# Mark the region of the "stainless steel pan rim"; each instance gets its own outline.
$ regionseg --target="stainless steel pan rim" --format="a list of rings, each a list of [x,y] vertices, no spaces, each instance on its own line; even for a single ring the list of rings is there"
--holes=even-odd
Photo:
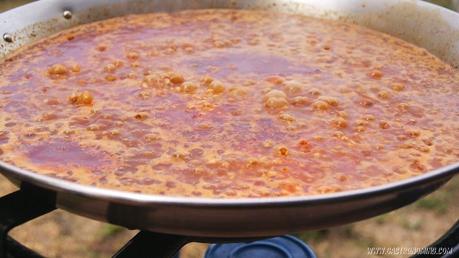
[[[39,174],[0,161],[0,172],[16,184],[28,183],[55,192],[58,207],[83,216],[132,228],[173,234],[208,237],[255,237],[276,235],[305,230],[326,228],[372,217],[404,206],[437,189],[459,172],[459,162],[426,173],[422,175],[379,186],[329,194],[288,197],[227,199],[165,196],[143,194],[106,189],[83,185]],[[80,24],[132,13],[165,12],[188,9],[210,8],[265,9],[333,19],[340,19],[358,24],[393,35],[427,49],[453,66],[459,67],[459,14],[419,0],[222,0],[43,0],[0,14],[0,35],[9,34],[0,44],[0,57],[31,41]]]
[[[398,189],[420,184],[426,181],[434,181],[437,179],[451,177],[459,173],[459,162],[454,164],[437,169],[424,174],[395,182],[372,187],[329,194],[311,195],[292,197],[271,197],[249,198],[227,198],[223,199],[215,198],[182,197],[142,194],[101,188],[83,185],[52,177],[35,173],[0,161],[0,169],[8,173],[15,173],[14,178],[34,184],[55,191],[69,191],[76,194],[90,196],[94,198],[99,198],[132,205],[139,205],[144,206],[150,204],[155,204],[159,203],[185,205],[205,206],[264,205],[280,205],[296,203],[326,202],[332,199],[335,201],[348,199],[352,199],[394,191]]]
[[[131,204],[140,203],[144,204],[151,203],[168,203],[201,205],[205,204],[214,205],[231,205],[272,204],[302,202],[316,202],[331,199],[343,199],[380,193],[411,185],[419,184],[428,180],[435,180],[436,178],[452,176],[459,172],[459,162],[421,175],[392,183],[361,189],[336,193],[297,197],[255,198],[220,199],[212,198],[177,197],[154,195],[149,195],[106,189],[83,185],[31,172],[0,161],[0,168],[10,176],[19,180],[24,180],[56,191],[71,191],[83,195],[88,195],[101,198],[120,201]],[[133,12],[144,12],[149,10],[140,9],[136,4],[144,5],[151,4],[144,0],[100,0],[96,1],[82,0],[76,2],[68,0],[43,0],[25,5],[1,14],[7,18],[0,17],[0,33],[6,28],[16,28],[22,31],[29,22],[13,19],[16,15],[26,16],[27,10],[23,14],[22,9],[34,10],[33,17],[27,17],[35,22],[40,23],[48,16],[43,9],[48,9],[52,12],[60,11],[62,20],[67,20],[72,17],[72,13],[97,6],[133,2]],[[218,7],[243,8],[271,8],[275,6],[289,12],[296,8],[302,9],[301,5],[311,8],[323,7],[325,9],[329,8],[335,4],[340,5],[346,1],[341,2],[330,0],[324,1],[302,0],[277,0],[261,1],[257,0],[245,1],[236,0],[228,1],[194,1],[186,2],[178,1],[177,6],[171,1],[161,1],[155,0],[150,7],[156,10],[157,6],[161,6],[160,11],[172,10],[179,5],[178,9],[197,8],[206,5]],[[404,0],[377,1],[373,0],[351,0],[352,4],[364,8],[371,8],[372,4],[377,7],[394,8],[394,3],[419,5],[421,9],[425,8],[429,10],[439,11],[454,16],[458,17],[457,13],[424,1]],[[102,16],[111,16],[118,13],[108,8]],[[321,14],[317,16],[342,16],[325,10],[325,14]],[[3,48],[9,48],[3,44],[0,48],[0,54],[4,52]],[[76,24],[60,25],[64,27],[71,27]],[[168,2],[163,8],[160,2]]]

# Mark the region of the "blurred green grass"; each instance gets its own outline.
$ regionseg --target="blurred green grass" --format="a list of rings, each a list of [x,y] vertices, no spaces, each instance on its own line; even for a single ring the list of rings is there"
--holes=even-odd
[[[367,247],[380,246],[386,247],[393,246],[405,246],[410,245],[418,247],[424,247],[435,241],[459,219],[459,179],[457,176],[440,189],[410,205],[389,213],[381,215],[371,219],[339,227],[323,230],[303,232],[295,235],[300,238],[314,249],[321,258],[336,258],[335,253],[329,250],[341,250],[340,257],[352,258],[357,257],[367,257],[365,252]]]
[[[105,224],[100,230],[99,233],[100,237],[104,239],[113,237],[121,233],[125,230],[124,228],[116,225],[109,224]]]
[[[426,197],[418,201],[415,205],[419,208],[433,211],[440,215],[446,213],[450,207],[449,203],[450,204],[454,204],[455,201],[459,205],[459,201],[456,199],[459,187],[459,180],[452,180],[448,185],[444,187],[443,191],[438,191],[433,194]]]
[[[25,4],[32,1],[28,0],[0,0],[0,12],[2,12],[9,9]]]
[[[452,8],[452,1],[450,0],[429,0],[427,1],[438,5],[444,6],[442,7]]]

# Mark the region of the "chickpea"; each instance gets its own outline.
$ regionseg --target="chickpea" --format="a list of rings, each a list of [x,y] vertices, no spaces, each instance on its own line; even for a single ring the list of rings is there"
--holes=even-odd
[[[273,142],[271,140],[267,140],[263,142],[263,147],[268,148],[274,147],[273,146]]]
[[[357,126],[355,129],[355,131],[360,132],[364,132],[366,130],[364,126]]]
[[[361,119],[357,119],[355,123],[356,125],[360,126],[364,126],[368,125],[368,121]]]
[[[204,85],[208,86],[215,80],[211,77],[209,76],[204,76],[201,80],[201,81]]]
[[[92,105],[93,103],[93,97],[90,92],[86,91],[85,91],[81,93],[76,93],[72,94],[69,98],[69,102],[74,105]]]
[[[119,136],[121,133],[119,130],[115,129],[113,130],[108,131],[108,134],[111,136]]]
[[[147,91],[141,91],[140,93],[139,91],[138,97],[140,97],[142,99],[148,99],[151,95],[151,93]]]
[[[314,89],[310,89],[308,92],[309,95],[317,97],[321,95],[321,91],[317,89],[313,88]]]
[[[237,86],[235,87],[233,87],[229,89],[230,94],[234,97],[243,97],[247,95],[248,93],[247,89],[245,87]]]
[[[330,109],[330,105],[326,102],[321,100],[319,100],[315,101],[312,105],[313,109],[319,111],[325,111]]]
[[[138,53],[134,51],[129,51],[126,55],[127,58],[131,60],[137,60],[139,57],[139,53]]]
[[[278,85],[284,83],[285,79],[283,77],[279,76],[271,76],[267,78],[266,77],[266,81],[267,81],[273,84]]]
[[[181,91],[185,93],[192,94],[196,92],[197,88],[197,87],[196,83],[190,82],[186,82],[184,83],[183,83],[181,87]]]
[[[59,117],[56,114],[52,113],[44,113],[44,115],[43,113],[39,119],[39,121],[48,121],[53,120]]]
[[[161,137],[157,134],[149,134],[145,135],[145,140],[148,142],[155,142],[161,139]]]
[[[88,126],[87,129],[89,131],[100,131],[102,127],[101,125],[96,124],[92,124]]]
[[[293,118],[293,116],[289,114],[284,113],[280,115],[279,118],[280,119],[287,122],[294,122],[296,120],[294,116]]]
[[[288,94],[293,95],[301,93],[303,90],[303,85],[300,83],[296,81],[290,81],[285,83],[285,90]]]
[[[210,83],[209,88],[213,94],[220,94],[224,92],[225,91],[225,87],[222,82],[218,81],[212,81],[214,82]]]
[[[144,120],[148,117],[148,114],[145,112],[139,112],[141,113],[137,113],[134,117],[135,119],[143,121]]]
[[[298,187],[294,184],[290,183],[281,183],[279,186],[280,189],[289,193],[294,193],[298,191]]]
[[[391,86],[392,90],[397,91],[399,92],[404,90],[405,89],[405,85],[400,83],[393,83]]]
[[[413,169],[420,171],[425,171],[427,169],[425,165],[424,165],[418,160],[414,160],[410,166]]]
[[[110,82],[116,81],[117,79],[117,77],[113,75],[107,75],[106,77],[105,75],[105,80],[106,80]]]
[[[194,48],[191,46],[186,46],[188,47],[184,47],[183,49],[186,53],[190,54],[194,52]]]
[[[181,84],[185,81],[184,77],[180,74],[173,72],[171,73],[170,73],[168,77],[170,81],[174,84]]]
[[[362,98],[359,102],[359,103],[362,107],[369,108],[373,106],[374,105],[373,101],[367,98]]]
[[[143,81],[145,85],[145,86],[150,87],[157,87],[161,86],[162,78],[160,75],[155,73],[156,74],[149,74],[145,76]]]
[[[365,121],[374,121],[375,119],[375,117],[373,115],[367,114],[368,115],[364,115],[363,118]]]
[[[350,178],[348,176],[344,175],[340,175],[338,176],[337,177],[337,178],[339,181],[344,182],[348,180]]]
[[[274,98],[281,98],[286,99],[287,97],[287,96],[283,91],[277,90],[273,90],[269,91],[265,96],[265,99]]]
[[[119,60],[116,60],[104,66],[104,71],[110,73],[115,72],[115,71],[123,66],[123,62]]]
[[[71,71],[75,73],[79,73],[81,70],[81,66],[79,64],[75,64],[70,67]]]
[[[114,72],[117,68],[114,64],[110,63],[111,64],[107,64],[104,68],[104,71],[107,72]]]
[[[420,136],[421,134],[419,130],[409,130],[407,133],[407,135],[413,138],[416,138]]]
[[[397,106],[398,109],[402,112],[406,112],[408,110],[409,106],[407,103],[399,103]]]
[[[381,121],[379,124],[380,128],[382,129],[386,129],[390,128],[390,127],[389,123],[385,121]]]
[[[340,117],[344,118],[348,118],[348,113],[345,111],[340,111],[336,113],[338,114],[337,115]]]
[[[74,130],[69,129],[65,129],[64,131],[63,129],[63,133],[66,135],[71,135],[76,133],[76,131]]]
[[[272,97],[265,100],[265,107],[273,109],[280,109],[288,106],[288,100],[284,98]]]
[[[310,102],[308,98],[303,96],[299,96],[295,97],[290,101],[292,105],[297,106],[305,106],[310,104]]]
[[[309,142],[308,141],[303,139],[304,140],[300,140],[298,144],[299,147],[301,151],[305,152],[310,150],[311,147]]]
[[[346,120],[343,118],[337,118],[332,121],[332,123],[334,127],[339,129],[343,129],[347,128],[348,124]]]
[[[225,48],[231,46],[231,41],[227,40],[214,40],[213,43],[214,47],[219,48]]]
[[[56,105],[60,104],[59,100],[55,99],[46,99],[44,102],[48,105]]]
[[[97,45],[96,49],[101,52],[103,52],[107,50],[107,45],[103,44],[98,44],[100,45]]]
[[[123,66],[123,62],[120,60],[115,60],[114,62],[113,60],[113,65],[117,68],[121,68]]]
[[[375,70],[370,73],[370,77],[377,80],[381,79],[383,76],[383,75],[382,71],[378,70]]]
[[[378,92],[378,96],[380,99],[384,99],[385,100],[389,99],[390,95],[388,92],[383,90],[383,91]]]
[[[282,146],[278,148],[278,151],[279,155],[283,156],[285,156],[283,157],[288,156],[289,151],[288,150],[286,147]]]
[[[48,68],[48,74],[51,75],[64,75],[68,74],[68,70],[66,66],[61,64],[55,64]]]
[[[324,101],[331,106],[335,107],[339,104],[337,99],[332,97],[324,96],[323,96],[318,99]]]

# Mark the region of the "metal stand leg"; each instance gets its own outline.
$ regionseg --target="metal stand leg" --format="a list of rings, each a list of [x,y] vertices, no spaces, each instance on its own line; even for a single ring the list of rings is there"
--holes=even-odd
[[[173,258],[183,246],[189,242],[186,237],[171,235],[141,231],[133,238],[119,251],[112,258],[129,258],[133,257],[140,258],[147,258],[151,257],[164,258]]]
[[[28,257],[39,257],[39,255],[21,245],[13,239],[8,236],[8,232],[15,227],[54,210],[56,197],[54,193],[28,185],[23,185],[20,190],[0,198],[0,257],[7,257],[7,253],[11,253],[6,249],[11,246],[17,251],[17,255],[21,257],[28,255]]]
[[[209,243],[229,243],[252,242],[261,239],[259,238],[208,238],[204,237],[182,236],[150,232],[142,231],[135,236],[111,258],[131,258],[129,257],[144,258],[154,257],[157,258],[171,258],[175,257],[181,248],[185,245],[192,242]]]

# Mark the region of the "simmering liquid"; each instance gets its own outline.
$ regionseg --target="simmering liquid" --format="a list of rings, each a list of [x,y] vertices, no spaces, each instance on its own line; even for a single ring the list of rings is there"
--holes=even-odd
[[[214,197],[218,198],[315,195],[379,185],[419,175],[433,169],[459,161],[459,72],[422,49],[396,38],[355,25],[301,16],[260,11],[202,10],[163,14],[151,14],[122,17],[77,27],[53,36],[18,51],[0,64],[0,159],[37,173],[97,187],[160,195]]]

